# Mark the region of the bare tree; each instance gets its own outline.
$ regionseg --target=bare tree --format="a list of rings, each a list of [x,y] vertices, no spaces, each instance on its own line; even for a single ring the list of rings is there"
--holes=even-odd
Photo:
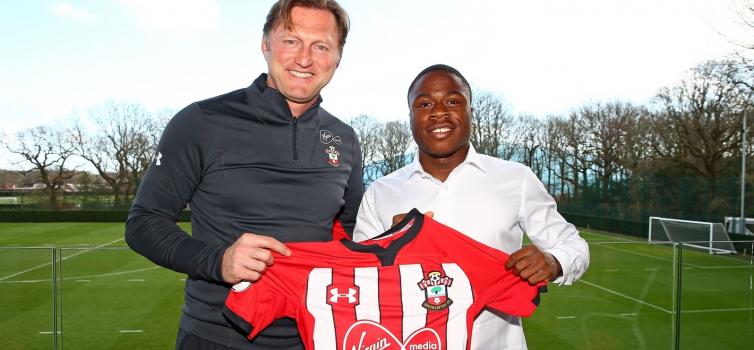
[[[155,156],[157,145],[161,132],[165,128],[157,120],[149,119],[144,121],[143,130],[133,136],[129,150],[125,158],[125,164],[128,171],[128,179],[124,192],[126,201],[129,194],[135,193],[143,177]]]
[[[355,118],[351,119],[350,124],[356,133],[361,145],[362,157],[362,179],[366,187],[380,176],[380,169],[376,165],[378,158],[378,152],[383,126],[377,119],[365,114],[363,114]]]
[[[734,82],[731,76],[733,61],[709,61],[692,69],[691,76],[674,87],[661,89],[656,98],[661,108],[655,124],[657,140],[654,144],[654,150],[659,155],[691,170],[706,178],[709,196],[714,200],[717,194],[716,181],[733,160],[732,156],[740,147],[740,127],[744,109],[751,101],[751,91]]]
[[[130,193],[135,193],[143,177],[154,158],[157,151],[157,145],[163,131],[171,116],[175,115],[176,111],[172,109],[163,109],[151,114],[147,114],[146,118],[139,123],[141,128],[134,133],[129,153],[126,158],[126,162],[129,175],[128,185],[124,192],[127,196]]]
[[[69,138],[69,133],[63,129],[49,126],[41,126],[17,132],[11,142],[3,141],[4,146],[12,153],[19,155],[31,166],[24,173],[38,172],[38,181],[44,185],[49,197],[49,205],[54,208],[59,208],[58,194],[66,181],[75,175],[75,168],[71,169],[66,168],[66,163],[74,154],[73,144]]]
[[[754,53],[754,27],[754,0],[738,0],[732,2],[732,6],[738,17],[735,21],[737,29],[736,33],[721,31],[721,35],[725,36],[727,40],[733,43],[742,49],[731,54],[732,59],[737,64],[728,67],[734,71],[731,75],[737,76],[735,80],[736,84],[742,85],[749,89],[754,91],[754,60],[751,55]]]
[[[624,110],[621,124],[623,128],[618,146],[618,159],[623,178],[629,177],[635,173],[644,171],[646,167],[647,161],[658,157],[652,151],[652,140],[655,135],[651,127],[652,119],[650,114],[646,107],[640,106],[626,105]]]
[[[495,157],[500,157],[506,159],[510,159],[515,152],[520,134],[513,130],[513,123],[514,119],[501,97],[487,91],[479,90],[473,91],[472,106],[473,110],[472,117],[472,123],[471,142],[477,152],[483,154]]]
[[[160,129],[145,108],[139,104],[122,102],[108,101],[90,110],[89,116],[95,130],[91,133],[82,123],[77,123],[74,131],[78,155],[90,162],[100,175],[114,191],[116,203],[127,203],[135,185],[136,178],[140,178],[153,156],[156,137]]]
[[[547,167],[548,171],[548,182],[557,180],[557,182],[553,182],[549,189],[551,191],[558,194],[562,197],[568,197],[574,192],[573,187],[578,188],[578,182],[574,179],[576,174],[574,174],[571,157],[572,150],[570,150],[567,134],[570,133],[570,126],[567,120],[559,116],[548,116],[546,127],[548,163]]]
[[[543,169],[543,164],[537,160],[541,158],[542,139],[541,136],[543,133],[544,129],[542,121],[531,115],[525,115],[518,118],[518,124],[521,125],[521,136],[520,140],[521,156],[521,162],[526,165],[532,168],[537,175],[541,177]]]
[[[578,113],[580,114],[581,125],[587,133],[584,150],[589,156],[589,161],[592,165],[591,169],[595,174],[603,201],[607,199],[611,190],[611,185],[621,171],[621,164],[622,146],[629,132],[630,120],[635,117],[636,111],[632,105],[615,101],[607,103],[598,103],[582,106]]]
[[[736,10],[738,14],[738,21],[741,27],[748,35],[749,40],[751,40],[751,34],[754,34],[754,0],[745,0],[738,3],[738,7]],[[754,40],[740,43],[741,46],[747,50],[754,51]]]
[[[562,194],[564,190],[562,180],[560,184],[555,182],[556,175],[559,170],[557,166],[557,155],[558,153],[555,133],[557,132],[556,125],[557,117],[549,114],[542,122],[542,130],[539,136],[539,142],[542,146],[541,156],[542,172],[537,174],[544,183],[547,189],[551,194],[556,195]]]
[[[380,159],[377,163],[383,176],[388,174],[404,166],[412,161],[410,154],[408,154],[409,147],[413,144],[413,138],[408,123],[401,121],[386,122],[382,130],[382,134],[379,140],[377,151]]]
[[[563,159],[564,163],[570,170],[570,178],[565,178],[573,187],[573,193],[574,197],[579,197],[583,188],[587,188],[589,184],[589,179],[588,177],[592,162],[593,156],[589,151],[587,147],[589,135],[583,126],[585,123],[581,115],[576,112],[572,112],[560,125],[560,130],[563,134],[565,145],[565,154]]]

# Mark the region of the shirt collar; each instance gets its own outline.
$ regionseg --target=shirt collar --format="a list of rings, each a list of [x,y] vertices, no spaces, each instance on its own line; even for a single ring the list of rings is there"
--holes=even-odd
[[[469,144],[469,150],[467,154],[466,159],[457,167],[469,166],[473,167],[485,173],[488,172],[482,161],[481,157],[475,150],[472,144]],[[419,160],[418,149],[411,164],[409,166],[408,164],[405,180],[409,180],[411,178],[416,175],[420,176],[426,174],[427,176],[431,176],[425,172]]]
[[[470,144],[469,151],[465,160],[462,164],[468,164],[475,167],[485,173],[487,173],[487,170],[483,162],[481,157],[475,150],[472,144]]]

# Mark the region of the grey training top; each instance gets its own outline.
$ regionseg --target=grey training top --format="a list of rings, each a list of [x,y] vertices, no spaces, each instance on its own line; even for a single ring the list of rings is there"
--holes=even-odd
[[[180,327],[213,342],[241,349],[303,349],[294,321],[289,319],[278,320],[251,343],[223,317],[221,312],[230,286],[222,282],[221,263],[223,251],[245,232],[268,235],[284,242],[332,240],[331,229],[335,218],[340,220],[347,232],[351,235],[362,194],[360,146],[352,128],[320,107],[321,99],[298,118],[293,118],[285,99],[278,91],[266,85],[267,74],[262,74],[251,86],[190,105],[176,114],[166,127],[158,145],[158,153],[140,185],[127,221],[126,240],[131,248],[157,264],[188,275]],[[191,208],[192,235],[188,235],[175,224],[188,202]]]

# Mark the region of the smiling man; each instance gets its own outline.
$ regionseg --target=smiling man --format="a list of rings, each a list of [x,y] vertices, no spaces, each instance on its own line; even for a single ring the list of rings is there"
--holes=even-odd
[[[230,286],[241,281],[257,281],[273,262],[271,250],[287,256],[286,242],[331,240],[333,221],[338,218],[348,233],[353,228],[362,190],[360,146],[352,129],[320,107],[320,92],[330,81],[339,63],[349,27],[347,13],[333,0],[281,0],[272,5],[263,28],[261,50],[267,62],[267,74],[261,74],[249,87],[191,104],[175,115],[164,131],[158,146],[159,158],[148,170],[139,188],[126,225],[126,239],[130,247],[159,265],[187,274],[184,303],[176,345],[176,349],[303,349],[295,323],[290,319],[277,320],[250,342],[225,319],[221,312]],[[192,235],[187,234],[176,225],[180,213],[188,203],[192,212]]]
[[[505,267],[532,284],[547,280],[570,285],[585,272],[589,263],[589,248],[574,226],[565,221],[558,212],[554,200],[529,168],[521,164],[477,154],[469,142],[472,125],[471,90],[467,81],[457,70],[446,65],[433,65],[419,73],[408,89],[411,129],[419,151],[413,163],[372,183],[362,200],[353,237],[358,242],[381,234],[392,226],[395,218],[415,208],[423,212],[431,211],[435,220],[464,233],[474,239],[511,255]],[[520,318],[485,311],[474,321],[472,349],[526,349],[526,344]],[[524,232],[534,244],[521,248]]]

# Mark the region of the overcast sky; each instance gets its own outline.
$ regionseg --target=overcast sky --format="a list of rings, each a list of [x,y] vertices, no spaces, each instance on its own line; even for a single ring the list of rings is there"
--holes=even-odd
[[[365,113],[383,120],[407,119],[406,90],[413,77],[429,64],[446,63],[458,68],[474,86],[498,93],[515,112],[542,116],[552,113],[563,113],[586,102],[615,99],[644,103],[662,87],[677,83],[691,67],[705,60],[722,58],[739,48],[733,42],[747,40],[734,11],[742,0],[535,0],[524,1],[472,0],[340,0],[350,15],[352,25],[341,64],[329,86],[323,90],[324,107],[343,120]],[[108,99],[139,102],[151,109],[166,108],[179,109],[190,103],[249,85],[266,67],[260,51],[261,28],[272,0],[34,0],[26,1],[4,1],[0,8],[0,123],[0,134],[43,124],[58,123]],[[0,153],[0,168],[8,168],[8,153]]]

